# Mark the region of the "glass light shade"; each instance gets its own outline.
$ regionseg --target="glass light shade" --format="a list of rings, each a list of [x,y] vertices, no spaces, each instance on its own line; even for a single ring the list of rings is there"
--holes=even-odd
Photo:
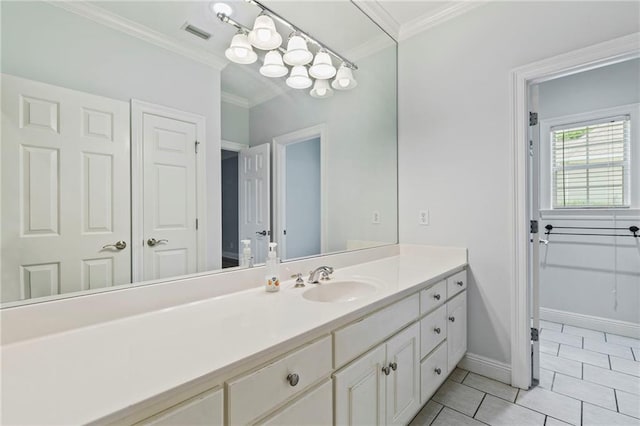
[[[284,66],[282,58],[280,54],[277,50],[273,50],[268,52],[265,56],[263,64],[259,71],[263,76],[275,78],[278,77],[282,77],[288,73],[288,68]]]
[[[227,16],[231,16],[233,12],[232,8],[229,4],[221,2],[217,2],[210,5],[211,9],[214,13],[216,16],[219,12]]]
[[[276,30],[274,22],[269,16],[263,15],[259,15],[254,22],[253,30],[249,32],[248,39],[251,44],[255,47],[262,50],[270,50],[278,48],[282,42],[282,38]]]
[[[312,65],[309,70],[309,74],[316,79],[330,79],[336,75],[336,69],[333,65],[330,56],[327,52],[320,50],[316,55]]]
[[[337,73],[335,78],[332,82],[331,85],[334,89],[339,90],[349,90],[354,88],[357,86],[357,82],[354,78],[351,68],[350,68],[342,64]]]
[[[308,50],[306,42],[301,36],[295,35],[289,39],[287,46],[287,50],[283,57],[285,63],[292,66],[307,65],[313,58],[313,54]]]
[[[257,54],[253,51],[252,47],[247,38],[246,34],[238,33],[232,39],[230,47],[225,51],[225,55],[230,61],[241,64],[249,64],[254,63],[257,59]]]
[[[327,79],[316,79],[313,88],[310,92],[310,95],[315,98],[327,98],[333,96],[333,92]]]
[[[307,69],[303,66],[294,66],[291,71],[290,76],[286,80],[286,84],[290,87],[297,89],[306,89],[312,85],[312,80],[308,76]]]

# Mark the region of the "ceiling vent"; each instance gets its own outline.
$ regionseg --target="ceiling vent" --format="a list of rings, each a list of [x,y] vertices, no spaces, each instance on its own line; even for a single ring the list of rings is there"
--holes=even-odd
[[[212,35],[206,31],[188,23],[184,23],[186,24],[182,28],[187,32],[204,40],[206,40],[210,39]]]

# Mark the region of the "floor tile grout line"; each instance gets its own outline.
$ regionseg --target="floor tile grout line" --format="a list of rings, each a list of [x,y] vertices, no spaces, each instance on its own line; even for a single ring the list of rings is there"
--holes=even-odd
[[[485,399],[488,394],[489,393],[485,393],[482,398],[472,417],[473,418],[475,419],[475,417],[477,414]]]
[[[619,407],[617,396],[617,393],[615,387],[613,390],[614,394],[614,397],[616,405],[616,411],[619,412],[620,412]]]
[[[607,357],[609,365],[609,370],[613,370],[612,368],[611,359],[611,355],[609,354],[608,353]]]
[[[444,405],[440,404],[440,407],[436,414],[432,420],[429,424],[425,426],[429,426],[434,423],[437,418],[440,414],[444,408]],[[426,404],[425,405],[426,407]]]
[[[487,423],[477,419],[475,419],[464,413],[456,409],[441,403],[440,403],[443,407],[440,411],[437,417],[441,414],[445,407],[466,417],[484,424],[491,426]],[[436,402],[438,401],[433,401]],[[434,420],[435,422],[435,417]]]
[[[580,425],[583,425],[583,417],[584,405],[584,401],[580,401]]]

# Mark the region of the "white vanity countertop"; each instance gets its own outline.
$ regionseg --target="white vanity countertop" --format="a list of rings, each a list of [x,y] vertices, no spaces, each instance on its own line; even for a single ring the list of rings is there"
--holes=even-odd
[[[401,246],[400,255],[335,270],[334,279],[373,279],[379,288],[375,294],[350,302],[325,303],[309,301],[301,297],[302,291],[311,288],[294,289],[292,280],[284,282],[279,293],[266,293],[261,287],[37,338],[2,346],[2,424],[81,424],[96,420],[189,382],[254,358],[266,356],[292,340],[313,331],[324,330],[329,331],[371,311],[410,294],[427,281],[434,283],[443,277],[459,270],[467,264],[466,250],[460,249],[411,246]]]

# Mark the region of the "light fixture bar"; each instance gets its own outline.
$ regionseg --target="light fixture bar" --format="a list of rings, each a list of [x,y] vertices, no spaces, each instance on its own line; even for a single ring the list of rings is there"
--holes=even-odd
[[[243,25],[234,20],[227,15],[223,13],[220,12],[216,14],[216,15],[222,22],[227,23],[233,26],[239,30],[244,32],[248,34],[251,30]],[[287,50],[282,47],[278,47],[277,50],[284,54]]]
[[[299,34],[308,41],[323,49],[344,63],[348,67],[354,70],[358,69],[357,65],[351,61],[350,61],[335,51],[319,41],[309,34],[299,28],[263,4],[256,0],[246,0],[246,2],[257,6],[277,20]]]

